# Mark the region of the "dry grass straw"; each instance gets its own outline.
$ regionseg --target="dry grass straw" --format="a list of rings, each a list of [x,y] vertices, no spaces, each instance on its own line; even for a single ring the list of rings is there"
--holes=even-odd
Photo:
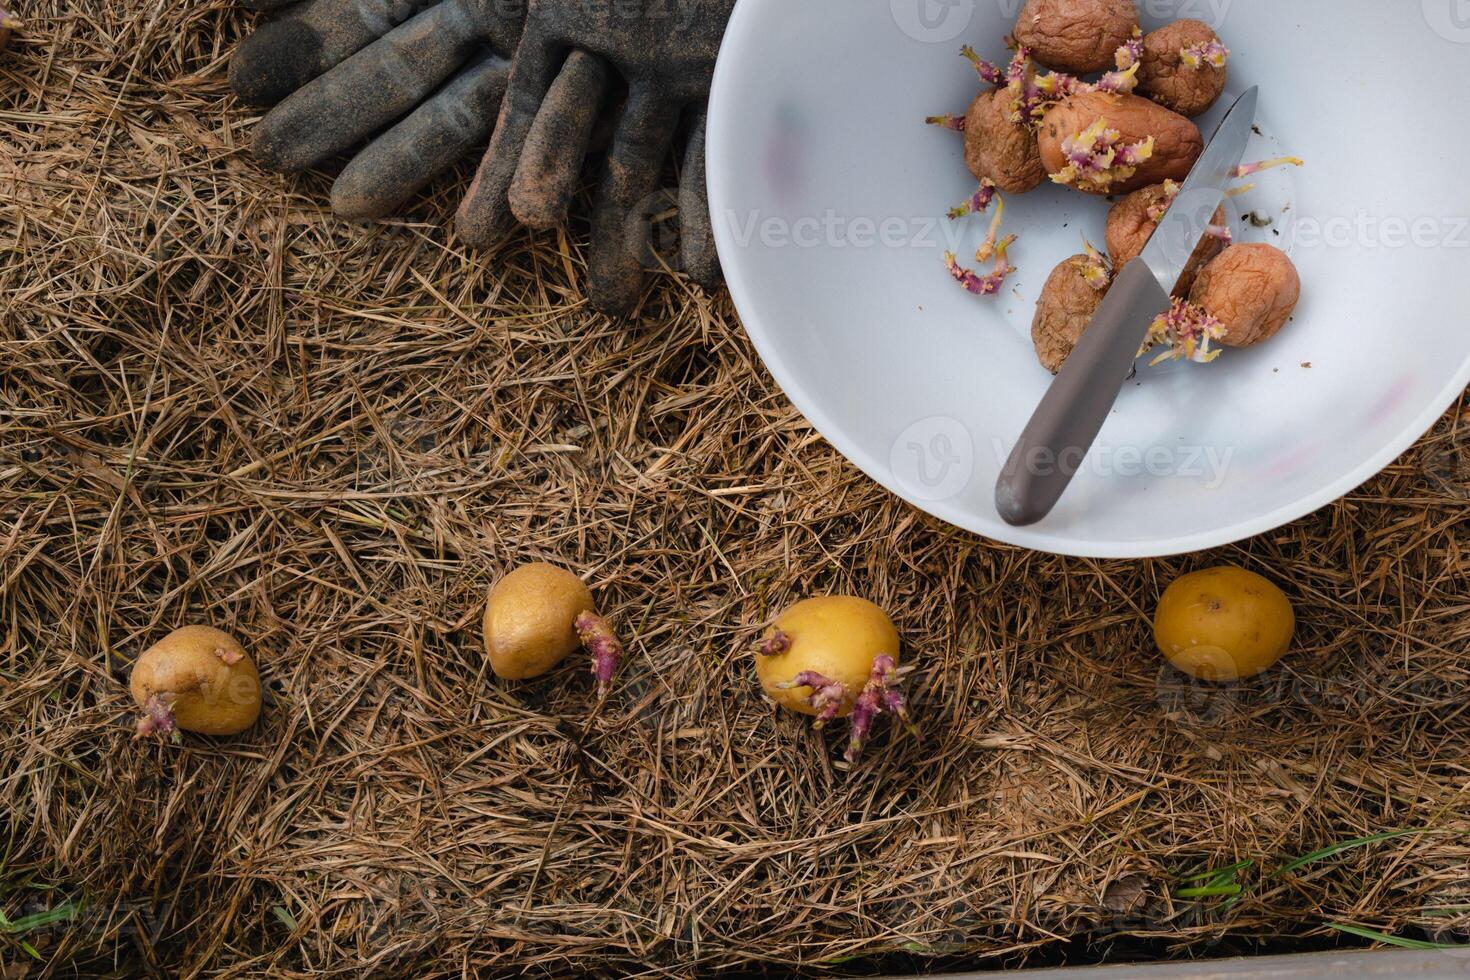
[[[771,384],[727,303],[665,279],[631,325],[607,321],[584,306],[582,235],[510,236],[489,256],[468,255],[444,230],[460,187],[444,184],[407,219],[363,231],[325,211],[325,177],[283,180],[255,169],[245,149],[254,119],[228,96],[223,70],[248,19],[224,2],[38,0],[0,74],[0,562],[0,907],[11,920],[49,910],[64,920],[1,934],[0,958],[90,973],[621,972],[913,968],[944,952],[1020,961],[1104,954],[1121,933],[1158,937],[1151,952],[1196,955],[1280,937],[1329,937],[1326,920],[1415,935],[1466,881],[1470,822],[1470,586],[1465,407],[1367,487],[1293,526],[1216,554],[1153,563],[1068,560],[992,545],[932,521],[875,487],[819,439]],[[761,699],[744,648],[755,625],[793,598],[833,589],[866,594],[891,610],[920,669],[911,682],[923,741],[882,731],[859,771],[833,763],[841,734],[823,738]],[[1159,669],[1144,618],[1164,583],[1180,571],[1220,560],[1241,562],[1286,584],[1301,613],[1300,651],[1267,680],[1214,695],[1182,690]],[[580,661],[537,683],[500,684],[485,670],[476,619],[495,576],[526,559],[554,559],[585,575],[631,639],[632,657],[606,710],[589,725],[590,677]],[[129,740],[128,659],[175,625],[218,624],[252,646],[274,699],[261,725],[237,740],[190,738],[179,748]],[[1268,868],[1318,847],[1392,828],[1427,828],[1263,881],[1230,906],[1171,898],[1177,876],[1250,858]]]

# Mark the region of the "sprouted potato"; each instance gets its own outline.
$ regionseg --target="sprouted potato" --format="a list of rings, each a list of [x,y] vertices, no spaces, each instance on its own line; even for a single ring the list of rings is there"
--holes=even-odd
[[[1172,111],[1188,117],[1200,116],[1215,103],[1223,92],[1228,79],[1227,61],[1229,52],[1213,29],[1201,21],[1187,19],[1174,22],[1146,35],[1139,79],[1139,91]]]
[[[757,647],[756,670],[763,690],[782,707],[818,718],[814,727],[820,729],[833,719],[850,717],[851,732],[845,758],[852,763],[861,753],[877,715],[893,712],[913,731],[898,683],[906,671],[898,668],[899,636],[884,611],[867,600],[846,595],[808,598],[792,606],[777,618]]]
[[[1295,266],[1285,252],[1269,244],[1253,243],[1231,246],[1206,265],[1196,279],[1190,294],[1190,301],[1222,324],[1225,330],[1219,342],[1230,347],[1252,346],[1273,337],[1289,320],[1300,300],[1301,282]]]
[[[1042,161],[1052,180],[1088,193],[1103,195],[1128,193],[1170,179],[1184,181],[1205,148],[1199,128],[1187,118],[1139,96],[1096,91],[1078,94],[1048,108],[1040,124],[1039,145]]]
[[[1015,41],[1031,51],[1042,64],[1054,69],[1079,74],[1104,71],[1112,66],[1115,50],[1126,42],[1140,26],[1134,0],[1027,0],[1019,14],[1014,31]]]
[[[1106,293],[1109,283],[1106,267],[1095,253],[1076,255],[1064,260],[1052,272],[1041,291],[1032,325],[1032,338],[1039,361],[1052,374],[1058,373],[1092,320]],[[1094,281],[1099,267],[1102,271],[1102,281]]]
[[[1117,202],[1109,212],[1106,227],[1106,248],[1114,264],[1119,270],[1140,255],[1181,186],[1171,181],[1142,189],[1126,196]],[[1223,204],[1215,212],[1210,232],[1201,239],[1174,290],[1177,295],[1187,296],[1200,271],[1229,244],[1228,217]]]
[[[489,594],[483,621],[485,649],[493,672],[501,678],[511,680],[531,679],[545,674],[580,647],[585,647],[592,656],[599,696],[605,698],[624,649],[605,620],[596,613],[591,593],[583,582],[570,571],[545,563],[531,563],[515,568],[496,583]]]
[[[180,729],[208,735],[232,735],[245,731],[257,721],[262,703],[261,682],[255,665],[239,642],[227,633],[207,626],[188,626],[175,630],[139,656],[129,677],[132,696],[144,713],[137,723],[137,735],[168,734],[178,741]]]

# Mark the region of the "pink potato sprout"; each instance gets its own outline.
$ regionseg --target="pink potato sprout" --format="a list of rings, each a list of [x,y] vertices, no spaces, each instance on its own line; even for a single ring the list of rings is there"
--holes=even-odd
[[[980,58],[971,46],[967,45],[961,49],[961,56],[971,62],[980,78],[989,85],[999,86],[1005,84],[1006,78],[1006,73],[995,65]]]
[[[583,645],[592,658],[592,669],[597,685],[599,699],[606,698],[619,662],[624,654],[624,647],[604,618],[591,611],[584,611],[575,618],[575,629]]]
[[[1186,68],[1199,69],[1206,65],[1218,68],[1224,67],[1230,54],[1229,49],[1219,40],[1209,42],[1183,48],[1180,51],[1181,62]]]
[[[998,196],[996,184],[986,177],[981,183],[975,193],[962,204],[950,210],[948,215],[951,220],[957,220],[973,213],[984,213]]]
[[[964,116],[958,116],[951,113],[941,115],[926,117],[926,124],[962,133],[966,131],[966,121]]]
[[[1069,164],[1050,176],[1054,182],[1087,191],[1106,193],[1116,182],[1125,181],[1134,176],[1138,166],[1152,157],[1154,146],[1153,136],[1138,142],[1125,142],[1119,132],[1108,128],[1106,118],[1101,117],[1085,130],[1065,139],[1061,145]]]
[[[1151,366],[1167,360],[1186,360],[1196,363],[1210,363],[1222,352],[1211,345],[1226,334],[1226,327],[1217,319],[1195,304],[1175,297],[1168,311],[1159,315],[1151,325],[1144,348],[1145,352],[1160,345],[1168,348],[1152,360]]]
[[[999,292],[1007,276],[1016,269],[1008,260],[1008,250],[1015,241],[1015,235],[1010,235],[1001,240],[993,246],[994,263],[990,272],[982,275],[959,265],[954,253],[946,252],[944,256],[946,265],[952,277],[971,294],[983,296],[993,295]]]
[[[945,252],[944,260],[951,276],[965,289],[975,295],[986,296],[998,293],[1008,275],[1016,270],[1007,256],[1016,239],[1014,235],[1001,237],[1000,233],[1004,214],[1004,199],[998,194],[994,182],[986,178],[971,198],[949,212],[950,220],[956,220],[972,214],[985,213],[994,203],[995,209],[986,237],[977,249],[975,258],[977,262],[994,261],[990,273],[980,274],[961,266],[953,252]]]
[[[908,713],[905,698],[898,686],[907,669],[899,669],[894,657],[885,654],[875,657],[869,679],[852,703],[850,715],[850,737],[843,759],[854,764],[860,756],[876,719],[884,713],[891,713],[901,720],[911,734],[918,735]],[[842,682],[832,680],[816,672],[804,671],[791,680],[778,685],[781,689],[810,688],[812,692],[805,701],[818,712],[813,727],[819,730],[836,717],[848,699],[849,693]]]

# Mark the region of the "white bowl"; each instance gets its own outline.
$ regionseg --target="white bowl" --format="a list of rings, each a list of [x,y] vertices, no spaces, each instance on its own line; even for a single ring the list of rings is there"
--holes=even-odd
[[[718,248],[744,326],[786,395],[835,447],[886,488],[942,519],[992,538],[1045,551],[1100,557],[1156,556],[1210,548],[1275,528],[1336,499],[1378,472],[1430,428],[1470,382],[1470,148],[1463,108],[1470,103],[1470,1],[1298,0],[1139,0],[1146,30],[1184,15],[1211,22],[1233,52],[1227,96],[1200,123],[1206,137],[1231,99],[1253,83],[1263,87],[1258,136],[1246,159],[1292,153],[1306,158],[1306,169],[1271,171],[1239,205],[1271,219],[1268,228],[1237,220],[1238,237],[1272,242],[1290,251],[1304,282],[1304,297],[1293,322],[1271,341],[1203,365],[1139,366],[1081,473],[1050,518],[1030,529],[1003,524],[992,502],[996,475],[1051,378],[1035,359],[1028,333],[1036,298],[1049,271],[1088,237],[1101,248],[1107,203],[1052,186],[1007,199],[1006,227],[1021,236],[1012,256],[1019,269],[998,297],[971,297],[948,278],[941,259],[947,247],[969,258],[989,217],[950,225],[944,213],[974,191],[958,135],[923,124],[925,115],[964,111],[980,82],[957,51],[964,42],[1000,61],[1021,0],[739,0],[713,83],[707,173]]]

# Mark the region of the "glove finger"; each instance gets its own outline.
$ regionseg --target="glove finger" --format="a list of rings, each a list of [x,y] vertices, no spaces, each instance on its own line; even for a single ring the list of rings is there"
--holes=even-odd
[[[528,134],[532,128],[542,103],[559,69],[549,44],[529,27],[517,50],[491,142],[456,217],[456,232],[471,247],[484,247],[511,222],[508,196]]]
[[[444,3],[420,14],[295,93],[265,117],[256,136],[254,153],[266,168],[284,171],[304,170],[346,150],[414,109],[473,54],[478,46],[474,24],[459,3]]]
[[[643,285],[643,259],[649,250],[650,224],[646,213],[652,205],[677,124],[677,108],[646,88],[634,88],[629,94],[611,146],[592,219],[592,249],[589,272],[591,304],[612,315],[626,314],[635,306]]]
[[[519,222],[536,229],[554,228],[565,220],[593,130],[610,84],[609,68],[600,57],[583,51],[572,51],[546,96],[527,136],[508,195],[509,208]]]
[[[413,113],[371,143],[347,165],[332,188],[333,211],[348,219],[375,219],[394,212],[413,195],[490,136],[507,81],[511,62],[490,52],[476,60]]]
[[[242,100],[255,105],[273,105],[393,29],[413,7],[388,0],[305,0],[278,20],[264,24],[241,43],[231,61],[229,79],[232,88]],[[255,9],[275,9],[286,5],[278,0],[252,0]]]
[[[706,113],[702,107],[694,116],[685,152],[685,162],[680,181],[679,206],[682,260],[685,273],[708,292],[718,287],[721,276],[719,262],[715,246],[708,200],[705,165]]]

